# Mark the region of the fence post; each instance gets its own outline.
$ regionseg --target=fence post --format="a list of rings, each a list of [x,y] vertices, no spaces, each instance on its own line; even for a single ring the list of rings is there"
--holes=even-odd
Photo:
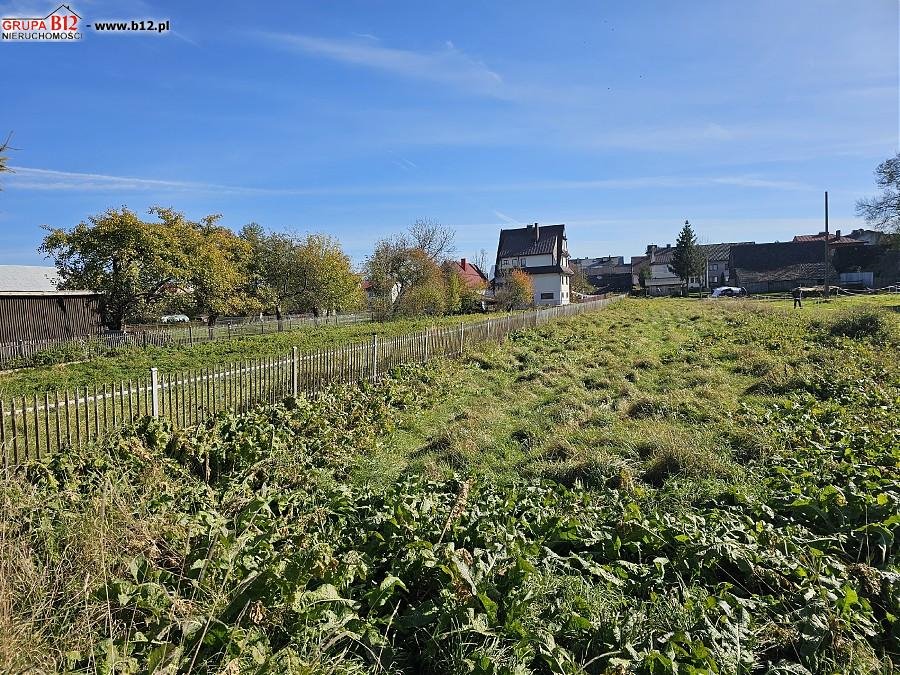
[[[151,377],[151,413],[153,418],[158,418],[159,416],[158,381],[158,370],[156,367],[152,367],[150,371]]]
[[[194,343],[194,342],[192,326],[191,324],[188,325],[189,343],[192,347]]]
[[[292,349],[292,396],[297,399],[298,393],[298,374],[299,364],[298,349],[295,345]]]
[[[464,354],[465,332],[465,324],[460,322],[460,355]]]
[[[373,381],[377,380],[378,374],[378,338],[377,333],[373,334],[372,347],[372,377]]]

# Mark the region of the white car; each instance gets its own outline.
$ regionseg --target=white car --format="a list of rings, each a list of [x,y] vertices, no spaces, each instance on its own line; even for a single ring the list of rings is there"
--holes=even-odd
[[[171,315],[165,315],[161,317],[161,323],[189,323],[190,321],[189,317],[183,314],[175,314]]]
[[[743,297],[747,295],[747,292],[745,288],[725,286],[721,286],[713,290],[710,297],[714,298],[727,297]]]

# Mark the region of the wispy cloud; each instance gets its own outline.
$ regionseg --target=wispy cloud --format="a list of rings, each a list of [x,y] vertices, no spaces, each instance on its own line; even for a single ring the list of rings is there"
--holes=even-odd
[[[357,185],[317,187],[299,186],[295,187],[263,188],[202,182],[157,179],[89,173],[71,172],[25,167],[11,167],[15,172],[6,178],[8,190],[105,192],[186,192],[247,195],[322,196],[451,193],[474,193],[569,190],[610,190],[660,188],[695,188],[725,186],[754,189],[791,190],[815,190],[819,188],[795,181],[771,179],[749,175],[707,176],[652,176],[621,178],[605,178],[582,180],[550,180],[504,183],[486,183],[473,185],[455,184]],[[515,219],[495,211],[498,218],[514,223]]]
[[[300,34],[274,33],[260,33],[268,42],[281,48],[346,64],[380,71],[411,79],[430,81],[453,86],[470,92],[498,96],[502,95],[503,78],[480,61],[469,56],[447,41],[441,49],[430,51],[416,51],[387,47],[380,44],[374,36],[364,35],[362,40],[333,39]]]
[[[507,224],[518,225],[520,222],[500,211],[496,210],[492,210],[492,213]]]

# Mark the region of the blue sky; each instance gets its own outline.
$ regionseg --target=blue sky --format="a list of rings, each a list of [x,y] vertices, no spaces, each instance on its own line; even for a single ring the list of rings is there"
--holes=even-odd
[[[42,264],[37,247],[45,224],[69,228],[90,215],[121,204],[143,213],[153,204],[170,205],[194,217],[217,212],[235,229],[253,220],[269,228],[332,233],[359,262],[377,238],[403,229],[418,217],[429,217],[456,228],[459,254],[470,256],[483,247],[493,254],[499,228],[527,222],[566,223],[572,255],[640,254],[648,243],[672,243],[683,220],[690,218],[702,241],[779,240],[821,229],[823,190],[830,190],[832,228],[857,227],[855,200],[874,191],[872,169],[898,150],[898,3],[894,0],[703,2],[327,2],[253,3],[70,1],[86,22],[107,19],[170,19],[173,34],[87,34],[79,44],[0,44],[3,100],[0,131],[14,131],[14,174],[0,177],[0,263]],[[1,16],[43,16],[56,4],[17,0],[0,3]]]

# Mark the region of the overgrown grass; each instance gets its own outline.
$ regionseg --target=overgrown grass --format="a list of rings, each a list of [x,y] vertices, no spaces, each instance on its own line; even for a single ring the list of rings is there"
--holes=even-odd
[[[886,673],[900,657],[900,462],[898,314],[884,313],[884,331],[834,335],[831,328],[844,318],[830,306],[796,312],[759,303],[633,300],[588,315],[527,331],[461,361],[402,371],[377,386],[335,388],[319,396],[237,416],[225,414],[197,431],[177,433],[147,421],[103,446],[39,463],[0,484],[0,670],[261,672],[614,673]]]
[[[152,366],[165,372],[186,370],[266,356],[287,354],[295,345],[302,351],[310,351],[367,339],[376,333],[384,337],[406,334],[434,325],[449,325],[484,319],[483,313],[470,315],[397,320],[388,322],[312,327],[276,333],[212,341],[191,346],[132,348],[80,362],[41,366],[14,371],[0,371],[0,399],[79,387],[145,377]]]

